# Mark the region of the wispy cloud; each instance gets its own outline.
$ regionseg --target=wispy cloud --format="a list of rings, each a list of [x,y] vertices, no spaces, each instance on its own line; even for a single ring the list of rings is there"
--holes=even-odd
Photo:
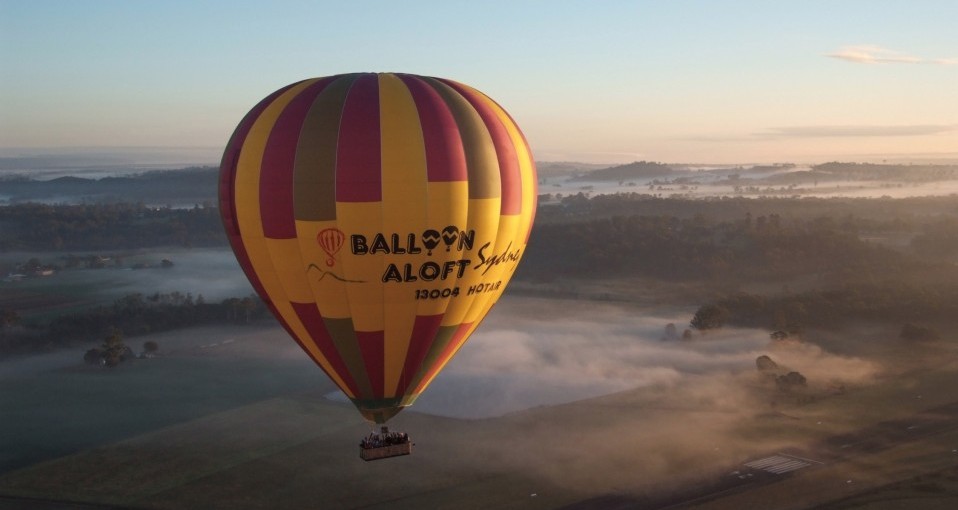
[[[951,65],[958,64],[958,58],[924,58],[889,49],[874,45],[854,45],[842,47],[835,51],[824,55],[828,57],[855,63],[868,64],[918,64]]]
[[[771,127],[761,131],[746,134],[734,135],[702,135],[680,138],[685,141],[716,143],[752,142],[764,140],[777,140],[791,138],[892,137],[931,136],[952,133],[958,130],[958,124],[923,124],[919,125],[819,125]]]
[[[892,137],[937,135],[952,132],[958,129],[958,125],[853,125],[797,126],[769,128],[766,132],[756,133],[755,136],[773,138],[794,138],[855,137]]]

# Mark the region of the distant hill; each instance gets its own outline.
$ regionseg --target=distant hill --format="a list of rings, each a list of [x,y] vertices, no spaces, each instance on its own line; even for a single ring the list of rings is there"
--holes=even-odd
[[[0,199],[12,203],[35,201],[66,203],[96,202],[101,203],[124,202],[141,202],[152,204],[190,205],[216,202],[218,189],[218,167],[194,167],[175,170],[158,170],[136,175],[120,177],[107,177],[96,179],[69,176],[48,180],[36,180],[18,176],[0,180]]]
[[[578,162],[562,162],[546,161],[544,162],[536,162],[536,169],[540,176],[573,174],[585,171],[593,171],[599,169],[606,168],[607,164],[584,163]]]
[[[574,178],[573,180],[580,181],[626,181],[645,180],[664,177],[672,177],[677,173],[669,166],[664,164],[655,162],[640,161],[623,165],[606,168],[583,174]]]
[[[946,180],[952,180],[958,178],[958,165],[904,164],[882,164],[862,163],[830,162],[812,166],[813,170],[823,175],[830,176],[841,179],[856,180],[868,180],[930,182]]]
[[[753,182],[771,185],[804,184],[814,182],[869,181],[879,181],[891,183],[928,183],[958,180],[958,165],[952,164],[886,164],[835,162],[829,162],[812,166],[808,170],[780,173],[754,180]]]

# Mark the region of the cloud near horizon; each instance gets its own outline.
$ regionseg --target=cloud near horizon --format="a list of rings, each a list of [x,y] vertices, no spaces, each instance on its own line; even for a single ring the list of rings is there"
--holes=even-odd
[[[910,137],[939,135],[952,133],[958,130],[958,124],[915,124],[911,125],[818,125],[769,127],[761,131],[748,134],[734,135],[703,135],[680,138],[681,140],[698,142],[713,143],[748,142],[763,140],[779,140],[793,138],[833,138],[878,137]]]
[[[869,64],[917,64],[950,65],[958,64],[958,58],[923,58],[888,49],[875,45],[854,45],[850,46],[844,46],[835,51],[825,54],[825,56],[854,63]]]
[[[950,124],[937,125],[932,123],[925,125],[847,125],[793,126],[769,128],[766,132],[756,133],[754,136],[776,138],[788,137],[803,138],[828,137],[889,137],[937,135],[952,132],[958,129],[958,125]]]

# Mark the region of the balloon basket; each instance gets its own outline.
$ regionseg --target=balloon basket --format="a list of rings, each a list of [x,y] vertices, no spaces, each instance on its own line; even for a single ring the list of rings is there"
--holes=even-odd
[[[394,445],[376,448],[360,448],[360,458],[365,461],[370,461],[405,455],[410,455],[412,452],[412,443],[408,443],[401,445]]]
[[[406,433],[390,432],[387,427],[382,427],[380,435],[372,433],[360,442],[360,458],[365,461],[370,461],[411,454],[414,443],[412,443]]]

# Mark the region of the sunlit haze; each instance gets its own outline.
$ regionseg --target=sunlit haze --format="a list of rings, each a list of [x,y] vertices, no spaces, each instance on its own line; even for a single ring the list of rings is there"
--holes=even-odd
[[[1,0],[0,5],[0,145],[4,155],[30,154],[42,148],[185,147],[221,150],[238,121],[262,96],[291,82],[310,77],[358,71],[398,71],[451,78],[474,86],[497,100],[517,119],[540,161],[622,162],[648,160],[681,163],[817,162],[831,160],[958,159],[958,33],[954,29],[958,3],[946,1],[672,2],[412,2],[227,2],[23,1]]]

